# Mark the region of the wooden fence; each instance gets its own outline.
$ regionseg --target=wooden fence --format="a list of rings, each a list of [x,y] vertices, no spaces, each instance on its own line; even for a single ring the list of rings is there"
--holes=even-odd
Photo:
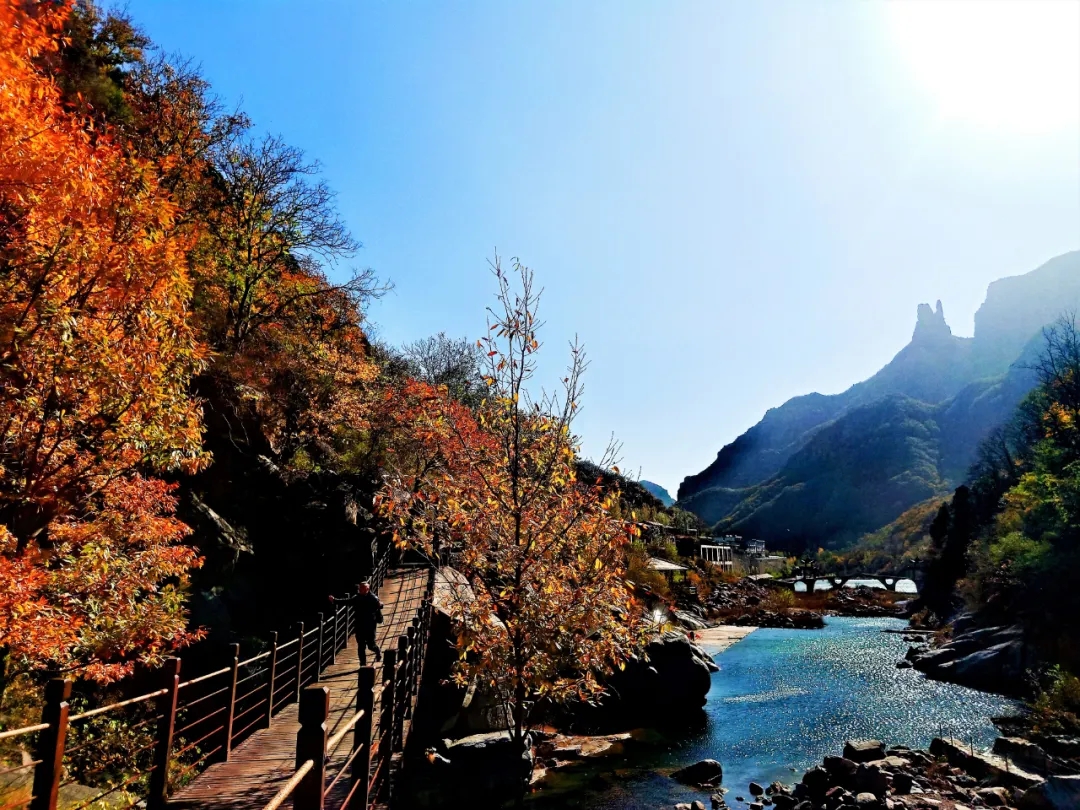
[[[229,665],[183,682],[180,678],[180,659],[170,657],[159,672],[160,687],[154,691],[76,714],[70,713],[71,680],[55,679],[47,684],[40,724],[0,732],[0,742],[18,739],[23,750],[34,751],[30,762],[0,770],[0,784],[12,785],[32,772],[32,787],[27,797],[0,806],[0,810],[57,810],[60,788],[76,784],[82,796],[90,784],[103,786],[65,808],[144,806],[149,810],[162,810],[171,791],[193,780],[208,765],[228,759],[236,746],[258,730],[269,727],[283,707],[297,700],[302,727],[297,739],[297,772],[268,808],[277,808],[291,793],[296,810],[325,807],[323,800],[348,772],[352,788],[342,806],[368,807],[377,796],[389,800],[391,757],[402,748],[403,725],[411,715],[429,631],[434,578],[432,570],[422,608],[395,649],[386,651],[377,738],[372,745],[376,690],[374,667],[360,668],[356,715],[331,739],[326,739],[327,691],[316,683],[354,633],[356,617],[352,606],[337,606],[308,629],[302,622],[286,642],[273,632],[269,650],[241,661],[239,645],[232,644]],[[327,781],[326,761],[350,735],[352,752],[337,774]],[[379,558],[369,582],[377,593],[389,568],[389,548]]]

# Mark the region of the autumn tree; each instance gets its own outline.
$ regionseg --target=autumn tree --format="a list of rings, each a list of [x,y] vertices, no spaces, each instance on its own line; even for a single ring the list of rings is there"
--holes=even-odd
[[[450,395],[472,407],[477,406],[484,397],[486,390],[482,372],[483,355],[476,343],[464,338],[457,339],[449,337],[443,332],[405,344],[401,352],[411,376],[436,387],[445,386]]]
[[[570,362],[559,393],[532,398],[530,388],[540,347],[536,314],[540,296],[531,271],[514,261],[518,291],[496,258],[493,268],[499,290],[487,337],[482,340],[487,394],[475,413],[461,406],[446,389],[429,387],[425,398],[417,401],[415,421],[422,428],[426,465],[395,471],[381,496],[381,510],[394,521],[400,541],[414,543],[431,555],[448,544],[469,587],[458,590],[450,608],[460,625],[458,679],[475,679],[506,705],[515,742],[523,744],[538,701],[591,697],[604,689],[596,676],[620,665],[639,640],[640,613],[625,579],[626,556],[634,528],[609,514],[619,495],[596,480],[581,480],[577,473],[578,438],[570,431],[579,406],[586,360],[581,346],[572,344]],[[613,448],[600,463],[611,465]]]
[[[0,5],[0,674],[0,688],[13,676],[32,669],[75,669],[102,681],[128,673],[136,661],[157,661],[166,649],[190,639],[179,594],[188,570],[198,562],[194,550],[178,544],[187,529],[173,518],[170,486],[151,477],[156,471],[197,469],[203,462],[199,405],[189,397],[189,383],[205,362],[205,354],[186,320],[192,288],[183,257],[188,246],[172,228],[175,209],[161,188],[153,165],[125,153],[108,129],[64,105],[61,89],[47,69],[56,59],[69,5],[1,0]]]
[[[229,139],[214,151],[217,194],[205,219],[206,232],[194,254],[196,285],[194,308],[197,322],[216,354],[211,373],[215,395],[225,399],[231,411],[256,414],[273,453],[287,464],[301,448],[310,453],[331,439],[337,429],[362,419],[369,385],[377,374],[362,327],[364,303],[388,289],[370,270],[353,271],[345,282],[333,283],[328,273],[353,256],[359,247],[336,211],[333,192],[318,176],[318,165],[274,136],[257,141],[242,137]]]

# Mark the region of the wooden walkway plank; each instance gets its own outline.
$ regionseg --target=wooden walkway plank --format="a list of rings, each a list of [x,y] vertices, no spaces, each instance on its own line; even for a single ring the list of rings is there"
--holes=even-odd
[[[168,807],[180,810],[223,810],[228,807],[243,810],[261,810],[289,779],[295,770],[296,735],[299,729],[298,706],[294,701],[281,709],[268,728],[256,732],[231,751],[229,761],[214,764],[168,799]],[[389,573],[378,594],[384,605],[384,621],[377,631],[377,644],[382,651],[397,647],[398,636],[406,632],[423,601],[428,575],[427,569],[398,569]],[[330,711],[327,723],[330,738],[356,713],[356,696],[360,661],[354,636],[337,656],[336,662],[324,670],[318,683],[330,689]],[[327,763],[328,780],[332,779],[351,752],[347,737]],[[376,666],[376,688],[373,738],[378,740],[382,675],[381,664],[368,661]],[[329,796],[328,806],[337,806],[348,792],[349,778],[341,778]]]

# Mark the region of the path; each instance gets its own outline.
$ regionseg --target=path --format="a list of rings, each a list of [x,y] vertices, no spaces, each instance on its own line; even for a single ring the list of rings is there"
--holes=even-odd
[[[261,810],[293,774],[295,767],[296,736],[299,729],[298,706],[294,701],[274,716],[271,727],[255,733],[232,751],[229,760],[212,765],[188,785],[178,790],[168,801],[168,807],[188,810],[213,810],[229,808],[244,810]],[[384,623],[379,626],[377,641],[381,650],[396,648],[398,636],[406,631],[422,602],[428,577],[427,569],[390,571],[378,594],[384,605]],[[355,714],[359,660],[354,637],[346,648],[338,653],[335,662],[324,671],[319,682],[330,689],[330,710],[327,728],[330,737]],[[349,754],[349,746],[343,745],[327,764],[328,773],[335,774]],[[334,794],[343,788],[342,799],[348,788],[348,778],[342,778],[327,799],[329,807],[336,805]],[[379,736],[380,689],[376,686],[374,738]],[[382,684],[381,664],[376,664],[376,684]]]

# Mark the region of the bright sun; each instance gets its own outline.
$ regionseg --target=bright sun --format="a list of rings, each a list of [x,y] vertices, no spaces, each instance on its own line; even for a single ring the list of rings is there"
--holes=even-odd
[[[1029,134],[1052,133],[1080,124],[1080,0],[892,0],[885,5],[888,28],[906,64],[923,92],[931,96],[941,118],[992,129]]]

